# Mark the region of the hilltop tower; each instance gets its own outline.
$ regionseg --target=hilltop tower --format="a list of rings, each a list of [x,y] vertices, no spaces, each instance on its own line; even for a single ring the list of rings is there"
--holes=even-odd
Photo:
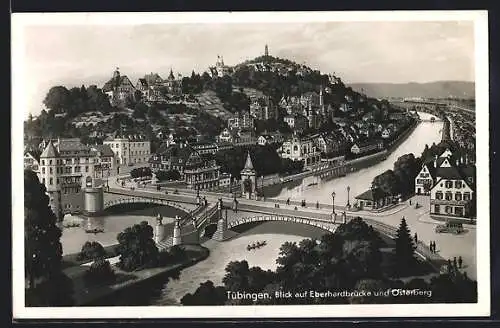
[[[40,173],[41,183],[46,186],[46,192],[50,199],[49,205],[56,216],[58,220],[63,220],[63,215],[61,201],[61,188],[59,174],[59,154],[51,140],[48,144],[40,156]]]
[[[269,56],[268,46],[266,43],[265,47],[265,51],[264,54],[266,57]]]
[[[320,110],[322,115],[326,115],[324,103],[323,92],[323,88],[321,85],[319,95],[319,102]]]

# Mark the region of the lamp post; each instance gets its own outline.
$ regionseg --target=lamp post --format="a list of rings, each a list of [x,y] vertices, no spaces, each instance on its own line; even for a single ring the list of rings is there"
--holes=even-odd
[[[335,215],[335,206],[334,202],[336,193],[333,191],[331,195],[332,197],[332,214]]]
[[[348,209],[350,206],[350,186],[347,186],[347,197],[348,195],[347,204]]]

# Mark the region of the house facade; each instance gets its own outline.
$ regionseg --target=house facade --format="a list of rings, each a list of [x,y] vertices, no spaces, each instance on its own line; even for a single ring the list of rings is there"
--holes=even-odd
[[[315,143],[314,138],[309,137],[301,138],[295,136],[290,139],[285,141],[279,150],[282,158],[286,158],[290,159],[294,161],[304,161],[304,167],[309,167],[315,165],[319,163],[321,159],[321,154]]]
[[[118,135],[114,137],[109,137],[102,143],[109,146],[115,155],[116,165],[126,165],[147,164],[151,154],[151,142],[141,135]]]

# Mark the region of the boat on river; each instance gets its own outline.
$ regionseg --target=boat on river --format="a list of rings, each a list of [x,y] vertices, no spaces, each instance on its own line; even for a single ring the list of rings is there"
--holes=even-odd
[[[268,243],[265,241],[260,241],[258,242],[257,242],[247,246],[247,249],[248,251],[260,248],[266,245]]]
[[[92,233],[96,234],[99,233],[103,233],[104,231],[104,229],[101,229],[95,228],[93,229],[86,229],[85,232],[88,233]]]

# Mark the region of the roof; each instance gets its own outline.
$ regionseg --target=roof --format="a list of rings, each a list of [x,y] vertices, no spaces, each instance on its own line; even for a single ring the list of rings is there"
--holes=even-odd
[[[250,154],[248,151],[247,156],[247,158],[245,163],[244,170],[251,170],[253,171],[254,169]]]
[[[375,200],[383,198],[387,196],[385,192],[378,188],[372,188],[355,197],[355,199],[366,200],[374,201]]]
[[[112,78],[107,82],[104,85],[102,89],[103,92],[113,91],[115,87],[117,87],[121,85],[130,83],[130,81],[126,75],[122,76],[117,77],[119,78]]]
[[[110,146],[108,145],[96,145],[92,148],[101,153],[101,156],[112,157],[114,156],[114,154]]]
[[[56,149],[51,141],[50,141],[47,146],[44,150],[40,156],[40,158],[51,158],[58,157],[59,155],[58,151]]]
[[[86,151],[90,150],[88,146],[82,144],[79,138],[68,138],[66,139],[59,139],[58,146],[58,150],[59,152],[76,151]]]
[[[436,171],[436,176],[445,179],[455,180],[462,179],[464,178],[458,169],[454,167],[438,167]]]

